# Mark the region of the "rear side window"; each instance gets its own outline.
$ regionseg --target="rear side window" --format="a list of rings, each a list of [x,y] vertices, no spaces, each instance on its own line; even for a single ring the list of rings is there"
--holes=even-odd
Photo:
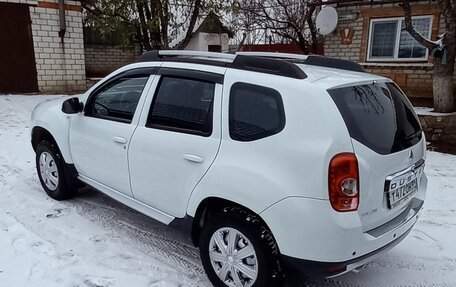
[[[285,117],[282,99],[280,93],[273,89],[255,85],[243,83],[237,83],[232,86],[230,94],[229,121],[229,126],[230,136],[233,140],[242,141],[253,141],[274,135],[282,131],[285,125]]]
[[[406,97],[394,83],[376,83],[375,84],[354,86],[336,89],[332,89],[328,91],[340,111],[348,129],[351,137],[371,149],[380,154],[388,154],[400,151],[412,146],[421,140],[422,135],[420,125],[417,117],[411,105]]]
[[[206,82],[192,79],[188,79],[168,76],[164,76],[161,80],[152,105],[148,118],[147,126],[149,127],[199,135],[206,136],[210,136],[212,132],[212,111],[215,88],[215,83]]]

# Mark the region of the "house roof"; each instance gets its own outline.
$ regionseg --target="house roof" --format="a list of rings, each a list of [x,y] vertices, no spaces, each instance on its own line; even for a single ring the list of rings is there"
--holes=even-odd
[[[224,25],[221,21],[219,16],[212,11],[211,11],[196,30],[196,33],[200,32],[207,33],[223,34],[226,33],[231,39],[234,35],[234,32],[232,31]]]

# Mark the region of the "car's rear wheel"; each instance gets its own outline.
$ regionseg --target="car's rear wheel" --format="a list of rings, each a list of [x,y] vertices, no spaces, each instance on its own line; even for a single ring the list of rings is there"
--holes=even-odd
[[[36,166],[39,179],[44,190],[52,199],[61,200],[69,198],[73,193],[76,188],[70,185],[64,173],[64,162],[58,149],[54,144],[48,141],[42,141],[37,145],[36,152]]]
[[[259,221],[257,217],[239,208],[225,208],[223,212],[219,212],[211,215],[202,228],[200,236],[200,250],[202,262],[208,277],[214,286],[219,287],[246,287],[269,286],[277,286],[281,281],[281,273],[277,248],[273,238],[268,229]]]

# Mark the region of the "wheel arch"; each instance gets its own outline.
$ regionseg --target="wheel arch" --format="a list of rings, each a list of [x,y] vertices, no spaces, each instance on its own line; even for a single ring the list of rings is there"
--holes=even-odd
[[[56,145],[57,148],[59,148],[57,142],[50,132],[46,129],[40,126],[36,126],[32,128],[31,137],[31,141],[33,150],[36,151],[38,144],[44,140],[46,140]]]
[[[195,246],[199,246],[199,237],[201,229],[208,217],[215,211],[220,211],[225,208],[230,207],[239,208],[247,212],[248,214],[256,216],[261,222],[262,225],[269,230],[275,241],[276,241],[273,234],[271,230],[265,221],[261,217],[261,216],[249,208],[240,204],[227,199],[222,198],[218,197],[207,197],[199,203],[192,221],[191,232],[191,237],[192,241]]]
[[[64,175],[65,179],[69,185],[74,185],[78,187],[82,187],[82,183],[78,179],[78,172],[73,164],[68,164],[66,160],[64,155],[61,150],[58,143],[52,134],[46,129],[40,126],[36,126],[32,128],[31,135],[31,142],[33,150],[35,151],[40,143],[44,141],[47,141],[54,145],[58,152],[59,152],[63,162]]]
[[[34,151],[35,151],[38,144],[44,140],[48,141],[55,145],[61,154],[65,162],[69,164],[73,163],[71,155],[68,144],[68,136],[67,131],[64,130],[68,127],[58,125],[56,128],[52,125],[49,126],[43,123],[37,123],[31,130],[30,137],[31,135],[31,144]],[[63,134],[59,137],[59,132]]]

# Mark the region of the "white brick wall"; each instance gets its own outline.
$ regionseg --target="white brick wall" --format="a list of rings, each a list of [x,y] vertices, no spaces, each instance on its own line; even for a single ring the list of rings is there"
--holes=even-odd
[[[47,8],[39,7],[39,1],[31,0],[0,0],[3,2],[20,3],[30,5],[29,8],[32,25],[32,31],[39,89],[43,92],[65,92],[80,91],[86,89],[86,83],[83,36],[82,21],[82,12],[67,10],[65,11],[66,21],[66,31],[63,44],[58,34],[60,29],[59,10],[54,8]],[[75,5],[79,6],[80,2],[66,0],[65,5]],[[46,0],[42,2],[58,3],[58,0]]]
[[[35,7],[30,7],[32,22],[32,33],[34,38],[35,54],[37,63],[38,81],[38,85],[43,92],[63,92],[84,90],[86,86],[83,37],[82,20],[82,13],[75,11],[65,11],[66,31],[63,44],[58,34],[60,29],[59,22],[59,10],[55,9]]]

